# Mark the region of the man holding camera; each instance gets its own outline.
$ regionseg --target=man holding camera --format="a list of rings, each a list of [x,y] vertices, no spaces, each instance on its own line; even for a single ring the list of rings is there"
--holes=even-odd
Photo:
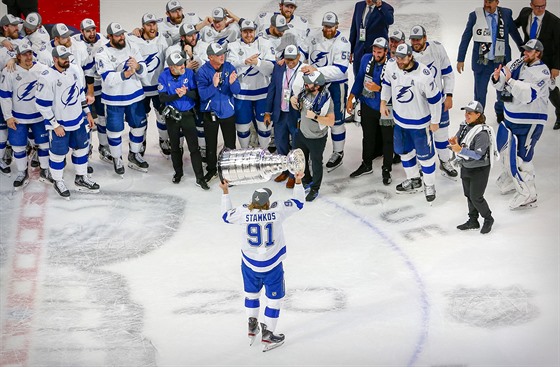
[[[530,39],[522,48],[524,49],[523,58],[512,61],[505,66],[496,68],[492,76],[492,82],[497,91],[501,92],[500,97],[504,105],[504,121],[499,125],[497,137],[497,144],[502,160],[503,170],[497,181],[502,194],[518,191],[508,205],[512,210],[536,206],[537,197],[534,179],[534,168],[532,161],[535,146],[541,135],[548,116],[547,114],[550,80],[550,70],[541,60],[544,48],[541,42],[536,39]]]
[[[201,66],[196,76],[197,85],[201,100],[200,104],[204,122],[204,131],[206,139],[207,173],[205,177],[206,183],[217,176],[217,153],[218,129],[221,128],[225,148],[236,149],[236,132],[234,103],[233,94],[240,94],[241,88],[235,67],[230,63],[225,61],[225,55],[227,51],[227,45],[222,46],[217,43],[212,43],[207,47],[208,62]]]
[[[165,106],[162,113],[166,123],[170,141],[172,162],[175,173],[172,179],[172,183],[179,184],[183,175],[183,152],[180,142],[181,135],[185,137],[190,154],[191,162],[196,179],[196,185],[205,190],[210,190],[204,178],[201,155],[197,140],[197,133],[195,121],[195,107],[197,95],[194,71],[185,67],[186,60],[178,51],[169,55],[166,61],[169,66],[159,75],[158,82],[159,99]]]

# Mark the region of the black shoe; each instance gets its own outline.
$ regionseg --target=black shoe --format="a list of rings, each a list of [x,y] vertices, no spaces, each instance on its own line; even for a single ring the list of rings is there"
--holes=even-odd
[[[196,181],[196,186],[200,187],[204,190],[209,190],[210,188],[208,184],[204,178],[197,178]]]
[[[483,226],[482,227],[480,231],[481,234],[486,234],[490,232],[492,228],[492,226],[494,222],[494,218],[492,217],[489,218],[484,220]]]
[[[181,174],[174,174],[173,179],[172,177],[172,182],[175,184],[181,183],[180,182],[183,175]]]
[[[556,121],[553,127],[553,130],[559,130],[560,128],[560,120],[559,120],[557,121]]]
[[[462,230],[476,230],[480,228],[480,225],[477,219],[471,218],[469,218],[469,220],[463,224],[457,226],[457,229]]]
[[[217,177],[217,172],[214,171],[214,172],[209,171],[204,177],[204,179],[207,183],[211,181],[213,179]]]
[[[382,169],[382,174],[383,184],[387,186],[388,185],[392,183],[392,179],[391,174],[389,170],[385,168]]]
[[[93,167],[92,167],[88,165],[87,168],[87,172],[88,174],[92,174],[94,171]]]
[[[395,153],[393,157],[392,164],[397,164],[401,163],[401,159],[400,155],[399,155]]]
[[[306,197],[306,201],[309,202],[310,202],[316,199],[319,193],[319,190],[317,189],[311,188],[309,192]]]
[[[362,163],[358,169],[351,173],[350,176],[352,178],[356,178],[361,176],[364,175],[373,173],[373,169],[371,165],[366,165],[363,161]]]

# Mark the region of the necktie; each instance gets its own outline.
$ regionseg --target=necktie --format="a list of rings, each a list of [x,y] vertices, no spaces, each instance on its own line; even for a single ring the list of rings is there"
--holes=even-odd
[[[492,41],[494,45],[496,40],[497,34],[497,14],[491,14],[492,19],[491,23],[492,29]]]
[[[283,88],[284,90],[288,90],[290,89],[289,84],[291,77],[292,71],[291,69],[287,67],[286,70],[286,74],[284,83]],[[282,98],[281,109],[283,111],[287,111],[289,110],[289,106],[288,102],[283,99],[285,98]]]
[[[530,39],[536,39],[538,27],[538,18],[536,17],[534,17],[530,30]]]
[[[364,22],[364,28],[366,27],[370,16],[371,16],[372,11],[373,7],[372,6],[368,6],[368,11],[365,17]]]

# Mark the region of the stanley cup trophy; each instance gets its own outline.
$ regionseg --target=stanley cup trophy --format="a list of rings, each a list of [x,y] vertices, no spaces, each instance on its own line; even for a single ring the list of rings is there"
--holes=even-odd
[[[301,149],[296,149],[288,153],[287,156],[269,153],[268,150],[259,148],[241,149],[231,150],[223,149],[218,158],[218,171],[220,180],[226,180],[232,184],[249,184],[269,181],[273,174],[279,173],[288,170],[292,173],[303,171],[305,168],[305,158]]]

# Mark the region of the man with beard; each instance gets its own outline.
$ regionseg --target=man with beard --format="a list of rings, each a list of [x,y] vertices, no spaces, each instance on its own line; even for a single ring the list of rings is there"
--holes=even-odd
[[[240,19],[223,8],[220,7],[213,9],[211,17],[212,22],[204,27],[200,30],[201,39],[208,43],[217,43],[221,45],[238,40],[240,36],[240,28],[238,22]]]
[[[268,149],[272,126],[264,123],[264,113],[266,109],[266,97],[275,60],[271,44],[266,40],[255,36],[255,30],[256,26],[252,20],[244,19],[241,24],[241,39],[228,45],[229,50],[227,60],[237,69],[241,90],[239,94],[234,95],[235,99],[236,131],[241,148],[249,147],[251,125],[255,123],[260,147],[264,149]]]
[[[147,69],[147,76],[141,79],[145,96],[144,103],[147,120],[151,109],[151,104],[154,107],[156,120],[156,124],[159,136],[159,145],[161,154],[167,159],[170,159],[171,149],[169,143],[169,138],[165,122],[159,111],[162,107],[159,99],[158,90],[158,79],[165,66],[165,51],[171,43],[171,36],[158,33],[158,24],[163,20],[156,18],[155,14],[147,13],[142,16],[142,30],[140,38],[131,34],[129,41],[138,47],[143,60],[145,61]],[[146,128],[144,136],[143,146],[145,147],[146,141],[146,133],[149,128]]]
[[[233,95],[240,93],[241,88],[235,67],[224,59],[227,51],[227,45],[222,46],[217,43],[211,43],[207,50],[209,61],[200,68],[196,77],[200,99],[201,111],[203,115],[206,141],[207,173],[204,179],[208,182],[217,176],[217,154],[218,130],[221,129],[225,148],[232,149],[236,148],[235,113]]]
[[[145,110],[143,102],[144,94],[141,79],[147,75],[147,67],[137,47],[125,41],[125,31],[119,23],[110,23],[107,29],[109,43],[105,46],[99,48],[95,56],[97,70],[102,78],[102,102],[106,105],[107,122],[107,135],[115,172],[122,176],[125,171],[122,158],[122,136],[125,118],[130,127],[129,139],[130,143],[130,148],[128,156],[128,167],[146,173],[149,166],[140,153],[147,123]]]
[[[161,25],[160,30],[162,33],[170,36],[173,44],[179,43],[180,37],[179,30],[182,24],[191,24],[195,26],[198,25],[197,29],[199,29],[203,26],[199,24],[203,21],[196,13],[183,13],[183,8],[179,1],[175,0],[171,0],[166,5],[166,12],[167,18]]]
[[[197,99],[197,90],[194,72],[190,69],[185,68],[185,59],[178,51],[168,56],[167,61],[168,67],[160,75],[158,79],[159,83],[158,88],[161,102],[165,104],[170,112],[166,118],[170,140],[171,148],[171,156],[173,167],[175,172],[171,182],[178,184],[183,176],[183,150],[180,144],[181,137],[185,137],[190,154],[190,158],[192,166],[196,179],[196,185],[200,187],[204,190],[209,190],[209,186],[204,178],[202,163],[202,159],[197,142],[197,132],[195,122],[195,99]]]
[[[166,60],[173,52],[180,52],[182,56],[186,59],[186,68],[192,69],[196,73],[204,63],[208,61],[207,49],[209,44],[201,40],[198,31],[194,25],[184,23],[180,28],[180,43],[170,46],[166,51]],[[201,114],[197,112],[200,111],[200,102],[197,98],[195,107],[196,117],[195,115],[196,126],[198,133],[198,145],[199,145],[203,161],[206,161],[206,142],[204,133],[203,120]]]
[[[53,57],[53,67],[42,72],[37,82],[36,106],[43,118],[50,135],[49,165],[55,191],[62,197],[69,198],[70,193],[63,180],[63,172],[65,164],[65,158],[70,148],[72,149],[72,161],[75,167],[76,175],[74,182],[78,191],[93,192],[99,192],[99,185],[88,178],[87,171],[89,144],[89,137],[86,127],[87,123],[90,129],[94,124],[84,93],[83,79],[81,71],[76,65],[71,64],[69,58],[70,52],[65,46],[54,46],[52,53]]]
[[[50,41],[50,37],[48,33],[45,29],[42,24],[42,18],[39,13],[34,12],[29,14],[28,14],[23,23],[23,28],[24,36],[30,41],[33,46],[34,52],[37,52],[34,50],[39,50],[42,46]]]
[[[377,136],[382,134],[383,154],[382,175],[383,185],[389,185],[392,181],[391,174],[393,158],[393,126],[380,125],[380,106],[382,73],[387,60],[388,50],[388,44],[386,39],[380,37],[373,42],[373,53],[364,55],[360,63],[360,69],[356,78],[347,102],[347,112],[352,115],[353,98],[360,99],[361,111],[361,125],[363,134],[362,145],[362,162],[358,169],[350,174],[350,178],[356,178],[366,174],[374,173],[372,164],[376,148]]]
[[[102,34],[97,32],[95,22],[89,18],[84,18],[80,24],[80,33],[72,36],[73,40],[83,42],[86,46],[88,54],[88,60],[84,70],[86,77],[88,90],[88,94],[94,96],[94,103],[89,107],[94,109],[97,116],[95,120],[97,128],[99,158],[103,161],[112,164],[112,159],[107,138],[105,108],[101,100],[101,86],[102,82],[100,76],[97,72],[95,65],[95,56],[99,48],[106,44],[108,41]]]
[[[17,56],[17,63],[13,72],[5,69],[2,74],[0,89],[0,103],[2,107],[3,115],[9,128],[8,137],[12,147],[18,174],[13,184],[15,190],[23,189],[29,182],[27,153],[28,131],[32,132],[39,150],[38,157],[40,164],[40,181],[51,183],[48,168],[49,142],[42,116],[38,111],[35,103],[36,83],[41,73],[48,68],[44,65],[33,61],[33,51],[31,45],[23,43],[16,48]]]
[[[52,49],[60,45],[65,47],[71,51],[70,62],[79,67],[82,72],[82,75],[85,79],[85,74],[83,71],[87,66],[89,57],[85,43],[81,41],[72,39],[72,32],[64,23],[57,23],[52,27],[51,32],[52,39],[47,48],[52,54]],[[93,102],[93,95],[88,92],[86,95],[88,98],[89,96]]]
[[[272,16],[277,15],[283,17],[287,26],[286,32],[294,34],[296,37],[298,45],[304,44],[309,33],[309,25],[307,19],[294,14],[297,7],[296,0],[280,0],[279,5],[279,12],[267,12],[259,14],[255,22],[257,25],[257,32],[263,32],[270,28],[272,21]]]
[[[434,41],[428,42],[425,28],[419,25],[412,27],[409,38],[414,52],[414,58],[425,65],[431,70],[437,85],[444,95],[442,106],[441,119],[438,130],[434,132],[434,138],[436,151],[438,155],[440,163],[439,167],[442,175],[456,181],[458,173],[451,163],[451,151],[447,148],[449,136],[448,130],[450,122],[449,115],[449,111],[453,105],[453,93],[455,82],[454,72],[452,68],[450,60],[444,47],[441,43]]]
[[[346,108],[345,103],[347,99],[348,87],[348,71],[350,51],[350,45],[347,39],[338,30],[339,23],[337,15],[333,12],[328,12],[324,14],[322,21],[322,29],[312,33],[309,38],[307,45],[309,57],[309,66],[302,67],[302,71],[307,74],[316,70],[319,70],[329,84],[328,88],[332,99],[334,103],[335,123],[331,128],[331,135],[333,148],[333,152],[326,164],[328,173],[341,165],[344,154],[346,131],[344,116]]]
[[[278,49],[282,41],[282,38],[284,34],[289,28],[284,17],[280,14],[274,14],[271,18],[270,26],[262,31],[258,33],[258,37],[269,41],[273,47],[273,51],[277,51],[281,53],[282,50]],[[276,54],[277,58],[278,56],[281,60],[281,54]],[[295,36],[291,37],[295,40]],[[297,42],[289,42],[294,44]]]
[[[511,210],[536,207],[537,198],[534,167],[532,161],[536,144],[540,137],[548,117],[548,104],[550,81],[550,69],[541,61],[544,50],[542,43],[536,39],[531,39],[523,46],[524,52],[522,58],[509,62],[505,67],[499,66],[492,75],[492,82],[495,89],[501,93],[504,104],[504,122],[499,124],[497,136],[497,144],[502,160],[502,173],[499,177],[497,183],[503,195],[515,191],[517,192],[508,205]]]
[[[389,49],[390,53],[389,56],[393,57],[396,51],[396,48],[401,44],[405,43],[405,35],[402,31],[397,29],[390,32],[389,39]]]
[[[411,47],[406,44],[402,44],[397,47],[395,54],[395,61],[387,63],[382,82],[380,110],[382,115],[389,116],[387,102],[392,99],[393,107],[393,115],[396,125],[394,129],[394,149],[401,157],[407,179],[396,187],[397,194],[418,192],[423,184],[417,168],[416,156],[418,157],[423,173],[426,201],[431,202],[436,199],[435,182],[435,158],[432,133],[438,129],[441,115],[441,93],[429,69],[424,65],[414,60]]]
[[[305,187],[309,186],[309,191],[306,197],[306,201],[310,202],[316,199],[319,193],[323,175],[323,155],[326,144],[327,136],[327,126],[333,126],[335,122],[334,104],[329,91],[326,85],[326,78],[318,71],[313,71],[312,73],[303,75],[304,89],[301,91],[294,90],[297,94],[291,97],[290,101],[293,108],[299,110],[301,114],[301,118],[298,131],[296,138],[295,147],[302,149],[305,157],[305,162],[311,162],[312,170],[312,175],[307,163],[305,167],[305,175],[302,181]]]

